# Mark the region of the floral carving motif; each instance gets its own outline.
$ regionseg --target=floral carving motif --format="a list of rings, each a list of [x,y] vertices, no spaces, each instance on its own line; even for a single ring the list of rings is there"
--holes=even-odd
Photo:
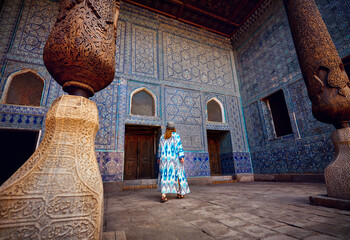
[[[38,149],[26,163],[6,182],[0,188],[0,236],[15,236],[11,239],[98,239],[101,231],[100,224],[102,217],[102,201],[103,193],[101,176],[98,169],[94,148],[94,140],[98,127],[98,117],[97,108],[95,103],[83,97],[65,95],[55,100],[48,113],[46,120],[46,133],[43,140]],[[24,227],[22,222],[17,221],[25,219],[28,225]]]
[[[86,90],[92,95],[109,85],[113,80],[115,72],[115,64],[116,36],[117,22],[119,11],[119,5],[116,0],[88,0],[84,1],[80,0],[61,0],[58,18],[49,36],[44,49],[44,61],[47,68],[50,73],[59,84],[62,85],[65,91],[69,92],[71,88],[78,88]]]

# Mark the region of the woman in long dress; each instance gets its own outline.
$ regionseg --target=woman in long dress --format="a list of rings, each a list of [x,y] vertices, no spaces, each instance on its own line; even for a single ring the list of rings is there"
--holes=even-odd
[[[184,154],[179,134],[176,131],[175,126],[173,122],[168,122],[165,134],[162,135],[160,139],[158,155],[159,170],[158,181],[158,190],[162,192],[161,202],[166,202],[167,200],[166,193],[176,193],[178,198],[183,198],[185,194],[191,193],[190,192],[184,169]]]

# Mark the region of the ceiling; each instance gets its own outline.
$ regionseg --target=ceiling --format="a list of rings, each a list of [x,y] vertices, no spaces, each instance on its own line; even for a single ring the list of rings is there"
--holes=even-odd
[[[123,1],[158,13],[178,20],[207,30],[221,35],[227,37],[231,37],[245,22],[263,2],[263,0],[123,0]]]

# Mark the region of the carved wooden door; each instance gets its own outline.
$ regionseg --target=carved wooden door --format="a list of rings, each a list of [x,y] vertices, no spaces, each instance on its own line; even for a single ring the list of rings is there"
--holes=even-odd
[[[137,172],[138,152],[138,148],[137,144],[138,140],[138,136],[134,135],[126,135],[125,138],[125,154],[124,173],[124,179],[128,180],[137,178]]]
[[[139,174],[140,178],[151,178],[152,176],[152,166],[154,158],[153,153],[153,145],[154,139],[153,141],[153,136],[145,135],[143,136],[139,136],[139,157],[138,155],[139,161]]]
[[[209,157],[211,172],[212,175],[217,175],[221,174],[220,154],[219,144],[219,140],[217,136],[213,135],[208,135],[208,145]]]
[[[152,165],[154,162],[154,135],[125,135],[125,157],[124,178],[125,180],[145,178],[152,178]]]

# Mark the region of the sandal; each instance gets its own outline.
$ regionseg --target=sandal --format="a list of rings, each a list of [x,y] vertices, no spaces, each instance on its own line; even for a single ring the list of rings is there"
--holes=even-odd
[[[169,200],[167,198],[166,195],[164,198],[162,195],[161,199],[161,203],[163,203]]]
[[[184,198],[184,195],[177,194],[177,198],[179,199]]]

